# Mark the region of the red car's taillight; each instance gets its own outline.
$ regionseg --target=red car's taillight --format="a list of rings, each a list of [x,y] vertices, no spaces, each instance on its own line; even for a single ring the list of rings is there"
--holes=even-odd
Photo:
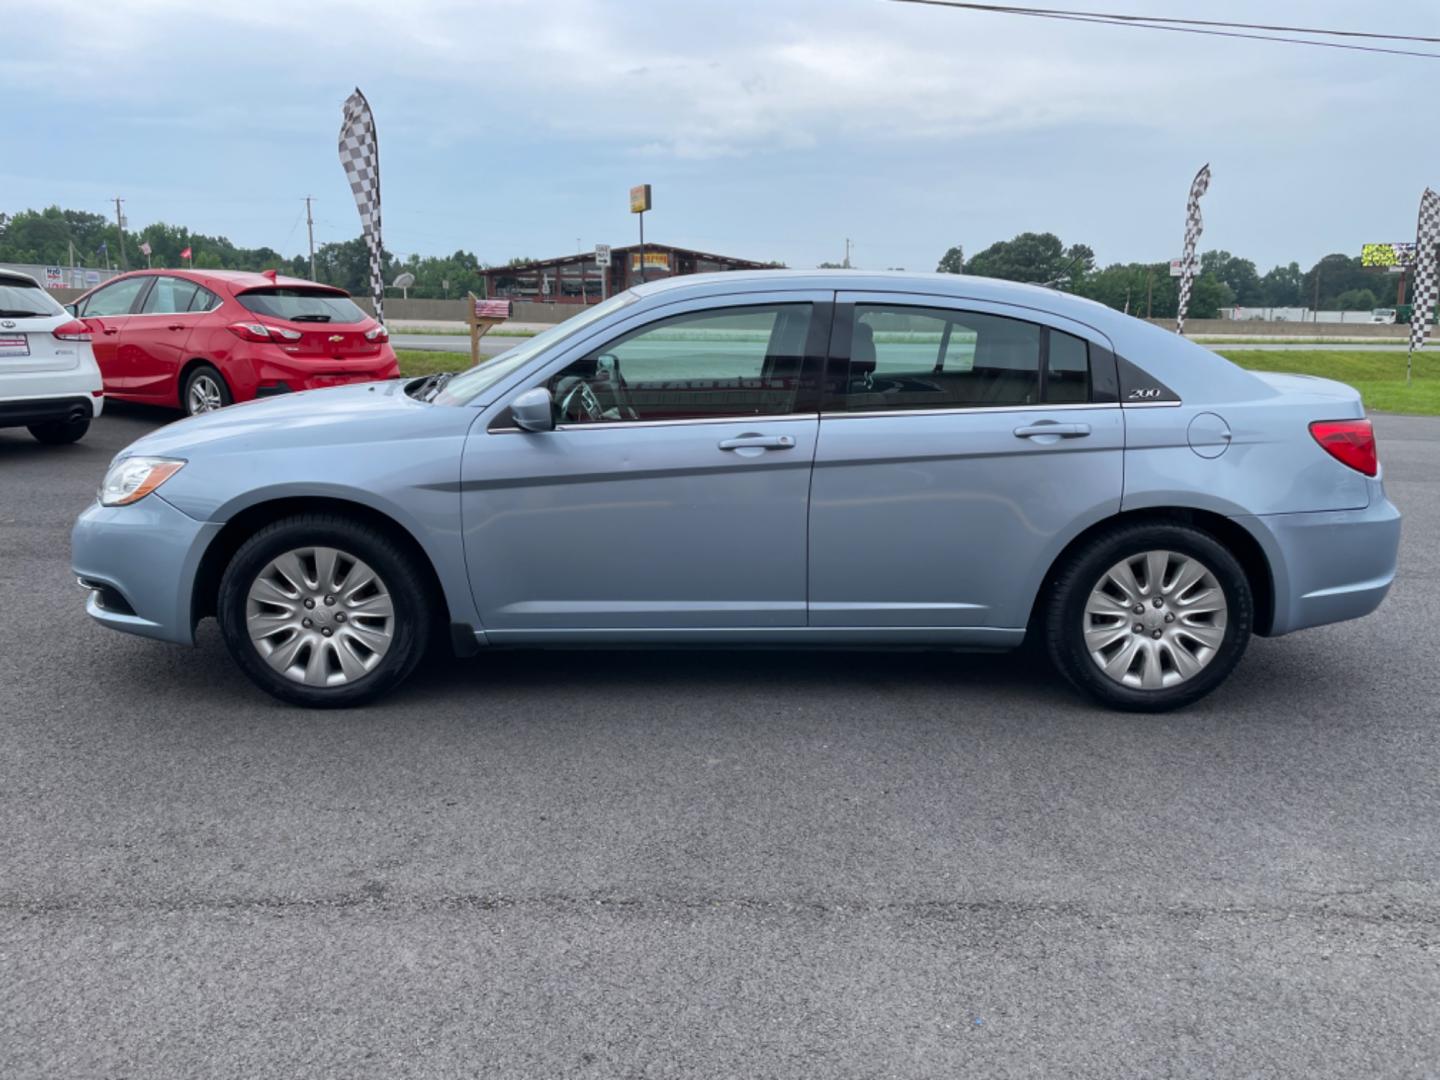
[[[245,341],[271,343],[300,340],[303,335],[299,332],[256,322],[239,322],[228,325],[227,329]]]
[[[53,336],[63,341],[88,342],[92,340],[92,333],[88,325],[79,320],[72,320],[59,326],[52,331]]]
[[[1319,445],[1340,462],[1355,470],[1372,477],[1378,473],[1378,457],[1371,421],[1364,419],[1355,420],[1316,421],[1309,425],[1310,432]]]
[[[365,333],[366,340],[374,342],[384,342],[388,341],[388,331],[385,326],[379,325]]]

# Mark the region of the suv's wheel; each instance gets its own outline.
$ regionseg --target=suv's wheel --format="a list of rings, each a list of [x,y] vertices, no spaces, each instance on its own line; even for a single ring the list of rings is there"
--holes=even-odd
[[[1141,524],[1110,529],[1077,552],[1061,570],[1050,597],[1045,622],[1048,647],[1056,666],[1073,684],[1107,704],[1127,710],[1164,711],[1193,703],[1224,681],[1242,657],[1252,631],[1253,599],[1244,571],[1228,550],[1207,533],[1179,524]]]
[[[61,419],[54,420],[28,426],[29,431],[33,437],[42,443],[50,445],[61,445],[76,442],[86,434],[90,425],[91,418],[83,413]]]
[[[207,364],[198,364],[187,374],[181,394],[181,405],[188,416],[216,410],[233,403],[233,396],[224,378],[216,368]]]
[[[232,656],[251,679],[275,697],[297,704],[322,707],[359,705],[386,693],[408,676],[425,651],[431,623],[425,582],[409,556],[379,532],[340,516],[302,515],[275,522],[252,536],[235,554],[221,580],[217,609],[222,632]]]

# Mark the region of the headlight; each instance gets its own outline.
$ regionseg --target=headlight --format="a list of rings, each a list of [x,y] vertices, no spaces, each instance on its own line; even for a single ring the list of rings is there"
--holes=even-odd
[[[185,462],[181,460],[147,457],[129,457],[113,465],[105,476],[100,493],[100,503],[105,506],[117,506],[126,505],[137,501],[155,490],[182,468]]]

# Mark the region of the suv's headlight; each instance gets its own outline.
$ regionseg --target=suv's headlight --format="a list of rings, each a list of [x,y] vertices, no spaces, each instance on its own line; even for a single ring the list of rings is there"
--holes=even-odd
[[[106,475],[100,491],[100,503],[105,506],[117,506],[126,505],[137,501],[155,490],[184,466],[184,460],[136,456],[123,459],[112,466]]]

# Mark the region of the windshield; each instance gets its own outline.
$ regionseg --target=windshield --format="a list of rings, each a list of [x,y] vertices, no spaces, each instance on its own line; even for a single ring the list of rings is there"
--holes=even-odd
[[[346,324],[363,322],[368,316],[347,296],[327,289],[295,287],[274,287],[249,290],[239,295],[237,300],[254,314],[291,321]]]
[[[637,301],[640,297],[627,290],[558,324],[493,358],[486,359],[451,379],[435,398],[437,404],[457,405],[466,403],[543,352],[612,313]]]
[[[36,283],[9,277],[0,277],[0,316],[14,318],[61,315],[65,313],[57,301]]]

